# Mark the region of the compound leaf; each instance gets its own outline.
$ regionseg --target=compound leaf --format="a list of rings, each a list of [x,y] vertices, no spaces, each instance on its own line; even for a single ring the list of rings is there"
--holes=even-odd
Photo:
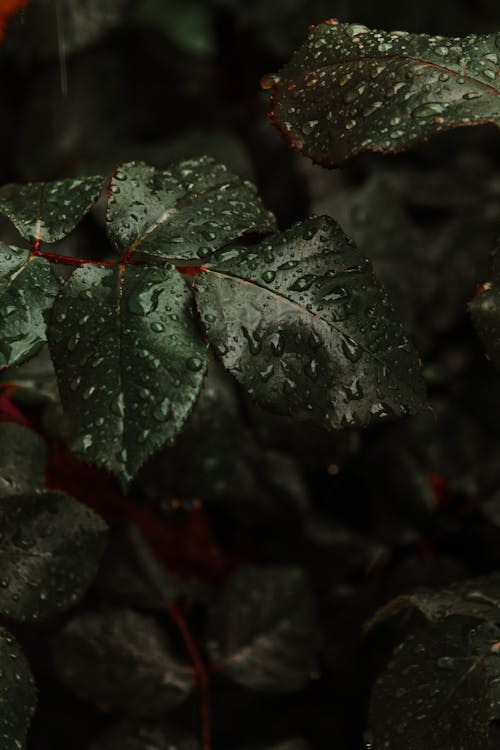
[[[111,711],[120,710],[137,717],[160,717],[168,710],[183,701],[193,689],[194,681],[189,666],[178,661],[171,653],[170,644],[164,629],[154,618],[140,614],[128,609],[118,609],[102,614],[87,613],[71,620],[59,634],[54,645],[55,667],[61,681],[82,699],[94,703],[103,710]]]
[[[172,441],[183,425],[201,386],[206,365],[206,348],[192,318],[190,293],[182,277],[170,264],[147,266],[129,264],[124,267],[83,267],[73,273],[57,300],[48,334],[49,343],[57,374],[62,401],[74,432],[73,449],[89,462],[106,468],[118,475],[123,485],[127,484],[148,457],[168,441]]]
[[[297,53],[278,75],[264,80],[264,88],[273,87],[272,117],[290,144],[320,164],[336,167],[362,151],[399,152],[448,129],[466,125],[491,123],[500,127],[499,70],[500,38],[498,34],[449,38],[402,32],[375,31],[359,24],[345,24],[330,20],[315,27]]]
[[[30,241],[56,242],[71,232],[99,197],[102,188],[103,178],[98,176],[76,177],[52,182],[42,182],[22,184],[8,184],[0,188],[0,211],[8,216],[15,225],[22,237]]]
[[[57,492],[43,492],[3,498],[0,513],[0,613],[10,618],[22,621],[32,621],[46,619],[74,605],[83,594],[95,575],[106,541],[106,525],[96,514],[67,495]]]
[[[15,748],[19,750],[24,750],[26,738],[32,717],[36,708],[37,694],[32,674],[25,656],[17,642],[4,628],[0,628],[0,747],[5,748]]]
[[[264,208],[253,184],[229,172],[225,166],[206,156],[184,161],[163,172],[140,162],[133,162],[120,166],[113,175],[108,210],[108,233],[111,241],[117,250],[132,253],[138,258],[194,260],[198,263],[222,246],[248,233],[268,233],[276,228],[274,216]]]
[[[53,272],[49,263],[43,258],[31,256],[28,250],[0,243],[0,369],[19,364],[33,357],[40,349],[46,339],[46,331],[45,314],[52,305],[59,288],[59,281]]]
[[[261,568],[246,566],[236,571],[226,585],[210,616],[208,648],[217,668],[237,683],[258,690],[272,692],[293,692],[305,687],[315,666],[315,654],[317,646],[317,634],[314,601],[304,574],[300,568]]]
[[[217,253],[197,280],[195,289],[201,316],[209,338],[226,367],[259,403],[281,413],[311,419],[333,429],[417,411],[424,403],[424,389],[417,356],[397,319],[384,291],[373,275],[370,262],[360,254],[334,221],[326,217],[318,217],[297,225],[260,246],[230,248]]]

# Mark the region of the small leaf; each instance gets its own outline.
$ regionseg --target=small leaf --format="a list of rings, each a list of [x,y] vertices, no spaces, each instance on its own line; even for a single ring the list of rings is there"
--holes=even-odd
[[[206,156],[181,162],[169,170],[161,171],[140,162],[131,162],[118,168],[112,180],[108,211],[108,234],[117,251],[128,251],[138,258],[199,260],[207,257],[220,247],[248,233],[267,233],[275,229],[275,220],[272,214],[264,209],[254,185],[230,173],[225,166]]]
[[[32,717],[36,708],[37,694],[33,678],[26,658],[17,642],[4,628],[0,628],[0,746],[6,750],[13,748],[17,750],[24,750],[26,738]]]
[[[45,313],[50,308],[59,289],[59,281],[53,272],[49,263],[43,258],[31,256],[29,251],[0,243],[0,370],[23,362],[34,356],[40,349],[46,339]]]
[[[56,242],[71,232],[99,197],[102,188],[103,178],[97,177],[76,177],[47,183],[9,184],[0,188],[0,211],[9,217],[23,237],[28,240],[40,240],[44,242]]]
[[[0,614],[19,621],[35,621],[49,618],[73,606],[82,596],[94,577],[104,548],[106,537],[106,524],[90,510],[64,494],[56,492],[43,492],[3,498],[0,510]]]
[[[201,386],[206,365],[206,347],[193,320],[189,290],[180,274],[171,265],[147,266],[128,265],[123,268],[83,267],[74,272],[64,287],[55,305],[48,336],[64,408],[75,434],[73,449],[87,461],[106,468],[118,475],[123,485],[127,484],[151,454],[177,435],[188,415]]]
[[[89,750],[199,750],[200,744],[194,737],[170,725],[128,721],[124,721],[108,730],[97,742],[92,744]]]
[[[459,126],[490,123],[500,126],[499,80],[500,38],[497,34],[451,38],[395,32],[373,31],[362,25],[328,21],[313,28],[302,47],[278,75],[264,80],[264,88],[273,87],[272,103],[274,120],[290,144],[318,163],[328,166],[340,165],[362,151],[400,152],[436,134]]]
[[[295,568],[261,568],[246,566],[237,570],[230,579],[210,615],[208,649],[218,669],[237,683],[253,689],[270,692],[292,692],[300,690],[309,683],[311,671],[315,668],[315,653],[317,646],[317,636],[315,610],[311,592],[302,570]]]
[[[417,356],[397,319],[384,291],[374,278],[369,261],[361,255],[333,221],[327,217],[318,217],[297,225],[257,247],[236,247],[220,251],[197,280],[195,290],[201,315],[209,340],[227,368],[245,387],[255,400],[277,412],[310,419],[334,429],[350,425],[359,425],[390,416],[412,413],[423,407],[424,391]]]
[[[10,495],[19,495],[35,490],[43,483],[46,459],[46,449],[44,441],[35,432],[19,425],[7,423],[0,425],[0,498],[5,498]]]
[[[184,700],[194,688],[194,681],[189,667],[181,663],[172,655],[167,635],[155,619],[127,609],[122,609],[102,614],[85,614],[70,621],[59,634],[54,644],[55,667],[61,681],[83,700],[93,702],[103,711],[123,711],[138,717],[158,717]]]

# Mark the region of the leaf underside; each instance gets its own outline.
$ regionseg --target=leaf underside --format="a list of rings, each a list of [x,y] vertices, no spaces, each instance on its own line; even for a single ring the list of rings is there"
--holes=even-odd
[[[219,252],[196,281],[195,290],[201,317],[209,339],[227,369],[240,381],[255,400],[277,412],[314,420],[331,429],[364,424],[391,416],[412,413],[422,408],[425,395],[417,356],[399,323],[383,289],[373,275],[371,265],[358,251],[333,220],[327,217],[318,217],[297,225],[257,247],[233,248]]]
[[[24,750],[26,737],[37,702],[37,694],[34,682],[27,660],[17,642],[4,628],[0,628],[0,747],[19,750]]]
[[[371,30],[359,24],[347,24],[328,21],[315,27],[297,53],[278,75],[268,79],[273,88],[271,116],[291,146],[300,150],[314,161],[325,166],[338,166],[362,151],[400,152],[446,130],[460,126],[490,123],[500,127],[500,34],[455,38]]]

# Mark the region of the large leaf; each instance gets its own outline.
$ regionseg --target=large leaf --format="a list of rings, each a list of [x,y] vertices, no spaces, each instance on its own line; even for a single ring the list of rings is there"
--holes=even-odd
[[[25,742],[31,719],[36,707],[37,695],[32,675],[27,661],[17,642],[4,628],[0,628],[0,747],[4,750],[16,749],[21,750],[25,749]]]
[[[201,315],[208,337],[226,366],[256,400],[278,412],[315,420],[331,428],[365,423],[389,416],[415,412],[423,406],[424,394],[417,356],[397,319],[384,291],[374,277],[369,261],[361,255],[335,222],[327,217],[320,217],[298,224],[259,247],[239,247],[220,251],[197,280],[195,290]]]
[[[101,193],[103,178],[96,177],[76,177],[47,183],[9,184],[0,188],[0,211],[9,217],[23,237],[28,240],[40,240],[44,242],[56,242],[71,232],[95,202]]]
[[[106,732],[99,740],[92,744],[89,750],[198,750],[200,746],[198,741],[192,736],[169,725],[129,721],[123,721]]]
[[[3,498],[0,510],[0,614],[21,621],[34,621],[48,618],[73,606],[85,592],[95,575],[106,541],[106,525],[96,514],[70,497],[58,492],[43,492]]]
[[[315,653],[317,646],[317,635],[314,602],[304,573],[299,568],[261,568],[246,566],[236,571],[226,585],[219,599],[210,614],[208,648],[217,668],[237,683],[258,690],[270,692],[292,692],[306,687],[315,666]]]
[[[455,127],[485,123],[500,125],[499,75],[500,39],[498,35],[447,38],[396,32],[372,31],[361,25],[326,21],[313,29],[298,52],[277,76],[269,78],[265,86],[273,86],[273,119],[293,147],[301,150],[316,162],[329,166],[338,165],[362,151],[396,152],[409,148],[433,135]]]
[[[473,321],[489,357],[497,368],[500,369],[500,249],[494,251],[491,272],[491,281],[484,284],[471,302],[469,307]]]
[[[35,490],[42,484],[44,476],[46,459],[46,449],[45,444],[41,437],[31,430],[14,423],[0,424],[0,498],[4,498],[10,495],[18,495]]]
[[[112,180],[108,211],[108,233],[112,243],[120,252],[127,251],[138,258],[199,260],[212,254],[214,250],[248,233],[267,233],[276,228],[273,215],[263,207],[254,185],[230,173],[225,166],[207,156],[182,162],[163,172],[140,162],[131,162],[118,168]]]
[[[70,621],[59,634],[54,644],[55,667],[60,679],[82,699],[94,703],[103,710],[111,711],[120,710],[137,717],[159,717],[186,698],[195,686],[189,666],[179,662],[171,652],[168,638],[162,626],[154,619],[127,609],[120,609],[101,614],[85,614]]]
[[[166,442],[173,439],[181,428],[201,387],[206,361],[206,348],[192,318],[189,291],[181,275],[171,265],[128,265],[124,267],[86,267],[78,269],[69,279],[57,301],[48,334],[49,343],[57,374],[62,401],[75,435],[73,447],[85,460],[115,472],[125,486],[149,456]]]
[[[39,351],[46,337],[45,313],[51,306],[59,288],[59,283],[48,262],[43,258],[31,256],[27,250],[0,243],[0,369],[21,363],[33,356]]]

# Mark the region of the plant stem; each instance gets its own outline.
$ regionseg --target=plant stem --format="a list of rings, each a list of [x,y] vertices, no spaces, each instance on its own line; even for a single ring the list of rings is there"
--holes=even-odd
[[[38,240],[31,249],[31,255],[44,258],[53,263],[58,264],[74,266],[78,266],[89,265],[111,267],[117,264],[114,262],[101,262],[85,259],[62,255],[55,253],[46,252],[39,249],[40,243]]]

